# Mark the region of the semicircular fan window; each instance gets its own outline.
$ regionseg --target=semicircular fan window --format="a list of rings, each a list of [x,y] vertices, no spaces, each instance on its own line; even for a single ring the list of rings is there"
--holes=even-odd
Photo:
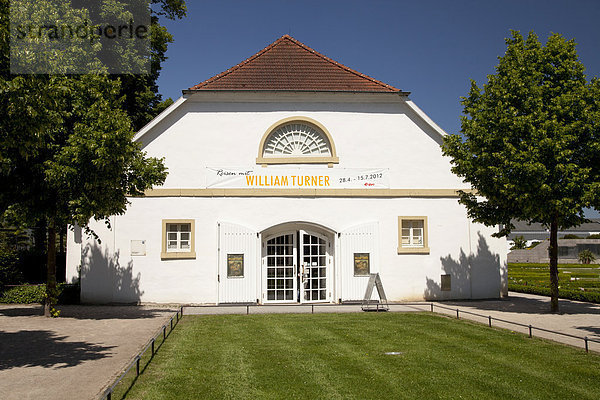
[[[270,134],[265,143],[263,157],[279,157],[283,156],[298,157],[308,157],[317,156],[326,157],[331,156],[331,151],[329,142],[325,134],[310,125],[303,123],[288,123],[277,128]]]

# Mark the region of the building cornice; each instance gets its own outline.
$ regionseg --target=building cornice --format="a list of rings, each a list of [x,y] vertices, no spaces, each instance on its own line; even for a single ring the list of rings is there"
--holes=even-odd
[[[256,189],[252,188],[244,189],[215,189],[171,188],[158,188],[145,191],[145,197],[279,197],[340,198],[459,198],[459,191],[470,193],[475,193],[475,191],[470,189]]]

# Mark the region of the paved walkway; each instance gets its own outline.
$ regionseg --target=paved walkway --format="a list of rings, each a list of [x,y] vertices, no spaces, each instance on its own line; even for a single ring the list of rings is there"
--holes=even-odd
[[[526,325],[532,325],[532,332],[533,336],[541,337],[583,348],[585,344],[584,340],[550,333],[535,329],[541,328],[580,337],[587,337],[599,342],[588,341],[589,350],[600,352],[600,304],[589,303],[566,300],[559,300],[559,314],[550,313],[550,298],[542,296],[512,292],[510,292],[508,298],[499,300],[475,301],[450,301],[436,304],[462,310]],[[521,327],[492,320],[492,325],[528,334],[528,327]],[[459,313],[460,317],[488,324],[488,318]],[[456,316],[456,310],[444,310],[434,305],[434,311]]]
[[[161,307],[139,306],[61,306],[61,317],[54,319],[41,316],[41,307],[26,305],[0,305],[0,399],[96,399],[115,380],[137,353],[174,313],[175,309]]]
[[[456,316],[456,309],[482,315],[483,317],[458,312],[461,318],[488,324],[488,316],[492,316],[492,325],[528,334],[528,324],[533,326],[532,332],[533,336],[541,337],[583,348],[585,344],[584,340],[541,331],[534,328],[542,328],[580,337],[587,337],[600,341],[600,305],[596,304],[564,300],[559,301],[560,314],[550,314],[550,302],[548,297],[511,292],[508,298],[496,300],[434,302],[434,312]],[[362,312],[360,305],[347,305],[315,304],[314,306],[308,305],[289,305],[241,306],[237,305],[227,306],[212,306],[184,307],[184,315],[197,314],[227,314],[300,313]],[[431,311],[431,302],[405,303],[390,304],[390,310],[396,312]],[[588,341],[589,349],[600,353],[600,343]],[[501,322],[496,319],[500,319],[526,325],[526,328]],[[441,307],[447,307],[452,309],[448,310]]]

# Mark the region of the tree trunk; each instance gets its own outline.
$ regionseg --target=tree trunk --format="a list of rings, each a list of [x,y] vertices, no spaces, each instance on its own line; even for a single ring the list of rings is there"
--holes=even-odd
[[[556,218],[554,218],[550,226],[550,244],[549,248],[550,268],[550,281],[551,303],[551,312],[555,313],[559,311],[558,296],[559,292],[558,283],[558,237],[558,223]]]
[[[54,220],[49,220],[48,224],[47,268],[46,300],[44,306],[44,315],[47,317],[51,317],[51,311],[55,304],[56,300],[56,229],[54,225]]]

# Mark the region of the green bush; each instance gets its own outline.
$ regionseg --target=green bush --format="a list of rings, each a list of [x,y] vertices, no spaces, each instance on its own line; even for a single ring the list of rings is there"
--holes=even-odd
[[[600,292],[593,292],[573,290],[563,289],[559,289],[559,298],[587,302],[600,303]],[[509,290],[512,291],[523,293],[535,294],[545,296],[551,296],[550,288],[546,287],[518,285],[518,284],[509,283]]]
[[[533,249],[534,248],[541,243],[543,242],[540,241],[533,241],[529,247],[526,248],[531,249]]]
[[[583,238],[579,236],[574,234],[567,234],[563,236],[562,239],[581,239]]]
[[[600,234],[596,233],[598,234],[592,234],[586,237],[586,239],[600,239]]]
[[[44,303],[45,285],[43,284],[41,285],[24,285],[8,287],[0,294],[0,303],[23,304]],[[58,284],[58,304],[78,304],[79,300],[80,288],[78,284]]]
[[[43,303],[45,289],[45,285],[19,285],[21,286],[5,287],[5,289],[0,297],[0,303],[18,303],[22,304]]]

